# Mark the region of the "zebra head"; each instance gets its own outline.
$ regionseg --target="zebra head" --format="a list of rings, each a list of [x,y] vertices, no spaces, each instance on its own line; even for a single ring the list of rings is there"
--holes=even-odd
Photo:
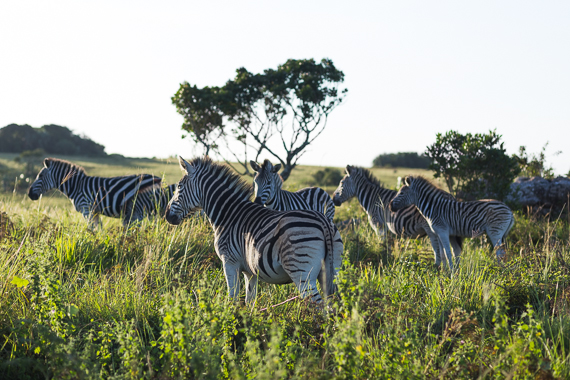
[[[172,198],[168,204],[166,209],[165,216],[166,220],[171,224],[177,225],[190,213],[201,209],[202,192],[198,184],[196,173],[196,168],[179,156],[180,167],[185,174],[179,182]]]
[[[28,191],[28,195],[31,200],[38,200],[41,194],[45,193],[51,189],[56,188],[58,185],[54,177],[53,172],[50,168],[52,165],[52,159],[46,158],[43,163],[45,167],[41,169],[37,176],[35,180],[31,185]]]
[[[357,195],[353,177],[350,176],[353,170],[353,166],[347,165],[346,170],[346,174],[342,180],[340,181],[339,185],[333,194],[333,202],[335,206],[339,206],[351,198]]]
[[[254,177],[254,203],[264,205],[269,201],[275,197],[277,191],[281,188],[283,181],[281,177],[278,173],[281,167],[281,164],[272,165],[270,161],[266,159],[261,166],[256,161],[249,161],[252,168],[256,173]]]
[[[415,193],[411,186],[413,185],[413,176],[408,176],[404,178],[402,186],[396,195],[391,201],[389,206],[391,211],[394,212],[401,210],[413,204],[416,204],[416,198]]]

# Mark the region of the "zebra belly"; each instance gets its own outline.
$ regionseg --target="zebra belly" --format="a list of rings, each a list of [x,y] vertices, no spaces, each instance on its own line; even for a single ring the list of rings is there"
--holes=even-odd
[[[256,271],[258,275],[259,279],[267,283],[274,284],[284,284],[291,283],[292,281],[288,274],[284,270],[280,263],[276,262],[270,267],[267,262],[263,263],[259,263],[264,266],[263,267],[264,270],[258,270]],[[261,257],[260,261],[264,259]]]

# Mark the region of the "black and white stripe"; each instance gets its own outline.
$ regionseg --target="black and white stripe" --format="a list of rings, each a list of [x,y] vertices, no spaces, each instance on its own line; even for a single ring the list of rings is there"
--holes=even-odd
[[[323,213],[332,222],[335,212],[335,207],[331,198],[326,191],[318,187],[310,187],[299,190],[295,192],[290,192],[282,189],[283,180],[278,173],[282,165],[278,164],[273,166],[269,160],[265,160],[262,165],[250,160],[250,164],[256,173],[254,177],[254,183],[255,197],[254,202],[279,211],[302,210],[314,210]]]
[[[177,184],[171,184],[165,188],[153,186],[147,188],[140,191],[125,204],[125,216],[131,221],[139,221],[147,217],[151,217],[157,215],[161,217],[164,215],[166,208],[176,189]]]
[[[243,273],[246,285],[246,303],[255,298],[258,279],[265,282],[275,284],[295,283],[302,297],[307,297],[316,302],[323,302],[317,290],[316,281],[318,280],[326,298],[335,292],[334,278],[340,267],[343,244],[339,233],[335,226],[321,213],[309,210],[303,210],[283,212],[272,210],[251,202],[252,186],[246,183],[228,167],[215,163],[207,157],[194,159],[188,162],[180,158],[180,165],[185,173],[166,211],[166,218],[169,223],[179,224],[188,213],[202,209],[210,220],[215,236],[215,249],[222,262],[230,296],[235,299],[239,296],[239,274]]]
[[[39,199],[40,195],[54,188],[59,190],[71,200],[77,211],[82,213],[85,218],[89,220],[90,226],[100,224],[99,215],[114,217],[123,217],[123,225],[128,225],[130,219],[124,212],[126,202],[135,196],[139,191],[160,185],[161,179],[149,174],[144,174],[106,178],[87,176],[83,168],[68,161],[52,158],[45,158],[43,167],[29,189],[28,196],[33,200]]]
[[[366,212],[371,226],[379,236],[384,236],[386,228],[395,235],[413,238],[428,236],[434,250],[435,264],[439,266],[443,257],[443,253],[439,248],[437,236],[431,229],[429,224],[421,214],[413,205],[392,213],[388,207],[390,202],[396,195],[396,191],[384,188],[368,169],[347,165],[346,174],[333,194],[333,203],[338,206],[356,196],[359,202]],[[459,252],[462,246],[462,237],[454,237],[451,242]],[[453,198],[450,194],[446,193],[448,198]]]
[[[428,222],[432,231],[437,235],[447,258],[449,265],[453,270],[453,254],[455,253],[456,264],[459,264],[459,253],[453,252],[450,246],[450,236],[476,237],[486,233],[496,251],[497,259],[502,259],[505,253],[503,246],[506,236],[515,223],[513,214],[509,207],[497,200],[484,200],[465,202],[461,202],[447,196],[443,190],[439,189],[422,177],[414,176],[409,176],[404,179],[404,184],[396,196],[390,203],[391,210],[396,211],[406,209],[411,205],[415,206]]]

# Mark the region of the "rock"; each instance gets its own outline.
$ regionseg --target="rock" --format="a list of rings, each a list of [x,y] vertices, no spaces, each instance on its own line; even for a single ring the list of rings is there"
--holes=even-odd
[[[519,177],[510,185],[510,192],[506,200],[510,202],[517,203],[524,207],[530,207],[534,209],[542,209],[544,214],[552,211],[559,212],[565,207],[569,200],[570,192],[570,178],[564,177],[558,177],[554,179],[545,179],[541,177]]]

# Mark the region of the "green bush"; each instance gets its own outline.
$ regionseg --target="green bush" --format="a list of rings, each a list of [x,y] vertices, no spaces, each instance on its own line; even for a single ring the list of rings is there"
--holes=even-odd
[[[337,186],[343,177],[342,173],[338,169],[332,168],[325,168],[322,170],[320,170],[313,174],[312,176],[318,186]]]
[[[492,198],[502,200],[509,194],[511,184],[520,171],[519,165],[516,157],[511,157],[507,155],[500,136],[495,131],[491,131],[487,134],[474,134],[468,133],[464,135],[454,131],[450,131],[445,134],[438,133],[435,143],[427,147],[426,154],[432,161],[429,168],[435,171],[435,178],[443,177],[451,194],[463,200],[470,200],[486,198]]]
[[[397,167],[412,168],[427,169],[430,163],[430,159],[423,154],[419,155],[415,152],[401,152],[397,153],[382,154],[376,157],[373,161],[373,167]]]

